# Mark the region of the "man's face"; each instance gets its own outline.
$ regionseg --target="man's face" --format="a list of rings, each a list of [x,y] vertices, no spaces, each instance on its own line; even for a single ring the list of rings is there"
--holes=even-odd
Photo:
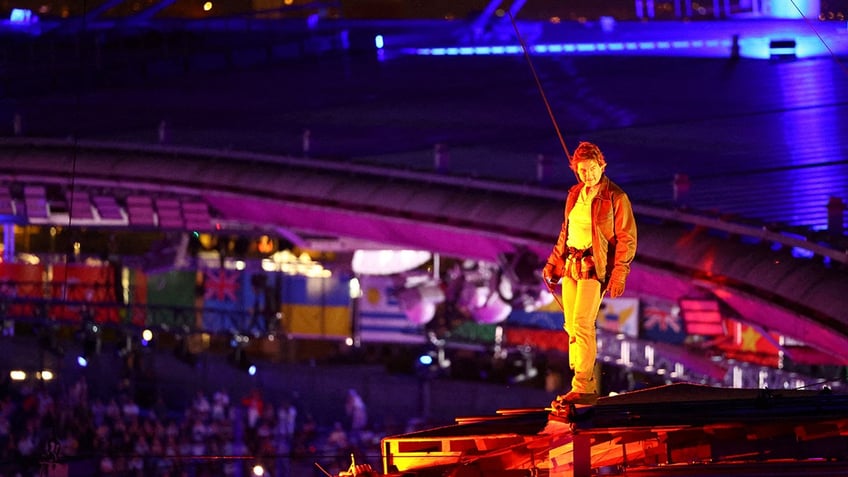
[[[594,187],[599,183],[606,165],[600,166],[595,160],[583,160],[576,163],[576,172],[580,181],[590,187]]]

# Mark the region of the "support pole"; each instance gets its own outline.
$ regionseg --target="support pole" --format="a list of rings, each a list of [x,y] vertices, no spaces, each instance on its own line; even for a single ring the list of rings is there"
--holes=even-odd
[[[587,435],[579,433],[574,433],[573,446],[573,451],[574,477],[591,477],[591,437]]]

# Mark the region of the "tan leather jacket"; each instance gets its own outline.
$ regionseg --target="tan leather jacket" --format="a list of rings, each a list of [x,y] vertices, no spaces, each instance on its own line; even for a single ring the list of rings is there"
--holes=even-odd
[[[628,197],[624,191],[605,176],[599,182],[600,187],[592,203],[592,254],[595,264],[597,276],[603,285],[603,291],[612,280],[624,284],[630,270],[630,265],[635,256],[637,245],[637,230],[631,204]],[[552,273],[557,277],[562,277],[567,251],[566,243],[568,226],[568,216],[575,204],[583,184],[579,183],[569,189],[564,210],[564,218],[557,241],[549,257],[546,267],[553,268]]]

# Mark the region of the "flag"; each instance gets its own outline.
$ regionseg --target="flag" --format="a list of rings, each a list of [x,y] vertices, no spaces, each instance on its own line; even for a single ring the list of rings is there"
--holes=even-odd
[[[460,341],[491,345],[495,344],[498,324],[486,324],[478,323],[472,320],[468,320],[462,322],[450,331],[450,337],[452,341]]]
[[[77,321],[85,319],[90,319],[98,323],[118,322],[118,302],[114,292],[114,274],[111,266],[91,266],[79,264],[53,264],[52,269],[51,294],[54,300],[58,300],[63,304],[51,306],[51,316],[58,319]]]
[[[727,331],[724,338],[715,342],[717,347],[727,358],[739,360],[771,367],[777,367],[781,365],[781,351],[778,345],[780,339],[779,335],[768,333],[755,327],[730,319],[726,319],[724,327]]]
[[[217,332],[231,330],[244,331],[246,314],[240,296],[242,279],[244,274],[240,271],[223,269],[210,269],[203,272],[203,312],[202,319],[204,331]]]
[[[519,347],[529,345],[540,351],[559,351],[564,353],[568,353],[569,336],[563,329],[557,330],[539,329],[519,327],[507,327],[505,331],[504,345],[510,347]]]
[[[599,311],[598,324],[600,328],[615,333],[622,333],[630,337],[638,337],[639,319],[639,300],[636,298],[605,298]]]
[[[358,332],[362,342],[393,343],[423,343],[425,339],[423,325],[416,324],[408,319],[396,296],[394,281],[391,277],[364,275],[359,278],[362,295],[358,303]]]
[[[685,340],[687,336],[686,330],[679,312],[679,307],[673,302],[650,298],[642,298],[642,308],[641,333],[643,339],[673,344],[682,344]]]
[[[302,336],[343,338],[352,336],[350,297],[348,281],[337,275],[330,277],[309,277],[298,275],[283,275],[281,288],[283,325],[287,332]]]
[[[564,314],[557,304],[555,309],[538,309],[530,312],[514,308],[506,319],[506,324],[512,326],[527,327],[551,330],[563,330],[564,326]]]
[[[152,273],[147,275],[147,293],[148,315],[147,323],[151,326],[159,326],[163,325],[171,327],[184,326],[195,328],[195,296],[197,285],[196,271],[173,270],[163,273]]]
[[[44,266],[39,264],[8,263],[0,262],[0,297],[3,301],[3,305],[7,307],[5,311],[5,316],[26,318],[37,317],[42,313],[36,301],[44,299],[43,284]]]

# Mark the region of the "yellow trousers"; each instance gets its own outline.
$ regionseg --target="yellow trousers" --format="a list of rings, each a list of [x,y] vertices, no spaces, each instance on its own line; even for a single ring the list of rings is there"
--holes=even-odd
[[[598,393],[594,377],[594,370],[597,351],[596,328],[596,321],[601,301],[601,283],[595,279],[587,279],[575,280],[567,276],[562,279],[562,299],[564,314],[564,327],[569,336],[569,364],[574,373],[571,390],[580,393]]]

